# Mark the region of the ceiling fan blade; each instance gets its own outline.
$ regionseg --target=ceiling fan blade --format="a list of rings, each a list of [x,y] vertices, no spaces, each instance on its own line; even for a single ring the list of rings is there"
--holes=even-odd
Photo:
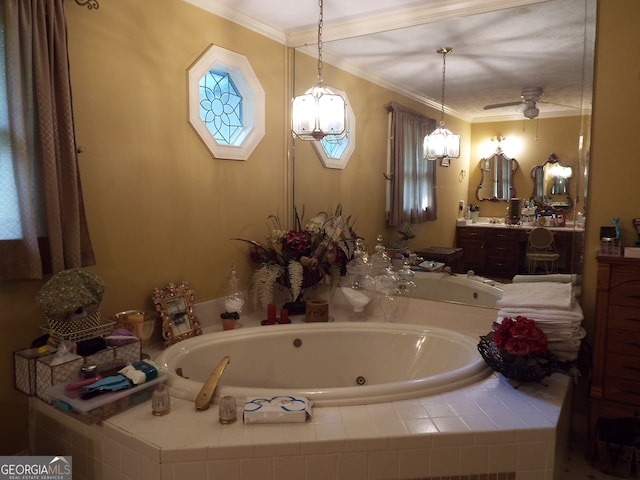
[[[581,108],[579,106],[563,104],[553,102],[543,101],[539,101],[539,103],[550,105],[554,105],[568,108],[573,109],[577,109]]]
[[[520,101],[507,102],[503,103],[492,104],[484,106],[483,109],[485,110],[504,107],[511,106],[519,105],[523,103],[521,99]]]

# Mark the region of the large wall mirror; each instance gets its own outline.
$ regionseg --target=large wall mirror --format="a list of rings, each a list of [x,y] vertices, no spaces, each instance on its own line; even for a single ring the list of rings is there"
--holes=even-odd
[[[472,141],[473,132],[482,128],[489,133],[484,140],[504,130],[497,122],[512,126],[511,131],[526,132],[534,145],[537,136],[553,145],[556,128],[545,129],[547,119],[566,124],[562,131],[567,147],[560,150],[549,147],[535,154],[535,164],[543,163],[546,156],[553,150],[574,169],[568,194],[571,198],[571,215],[586,210],[586,171],[590,136],[596,0],[552,0],[547,2],[532,1],[490,12],[452,16],[423,16],[425,22],[383,32],[332,30],[329,12],[325,12],[323,53],[324,63],[324,83],[347,92],[358,123],[357,145],[348,165],[342,170],[325,168],[310,143],[297,140],[292,141],[292,204],[299,209],[303,206],[308,215],[330,210],[340,202],[345,212],[356,217],[356,233],[364,237],[366,246],[373,247],[377,233],[391,240],[396,231],[386,226],[386,213],[388,129],[386,104],[396,102],[439,120],[442,71],[442,57],[435,53],[436,48],[446,45],[455,49],[446,59],[446,106],[453,112],[471,104],[480,115],[454,114],[447,110],[446,127],[461,135],[461,158],[451,160],[451,167],[437,166],[438,221],[416,226],[416,238],[408,243],[411,249],[438,245],[453,246],[459,199],[474,204],[479,178],[471,180],[471,171],[477,171],[478,159],[486,157]],[[538,105],[540,116],[534,119],[525,118],[518,105],[489,112],[503,119],[483,120],[483,106],[492,102],[473,97],[469,92],[481,83],[491,93],[493,102],[517,101],[522,90],[533,81],[546,89]],[[317,82],[317,48],[311,36],[291,51],[292,95],[301,94]],[[571,29],[571,37],[580,43],[579,50],[553,55],[538,43],[543,37],[568,31],[560,16],[549,13],[554,6],[564,13],[582,14],[582,25]],[[529,172],[533,163],[525,163],[525,155],[505,149],[506,157],[502,163],[509,164],[509,158],[517,158],[519,170],[510,170],[517,181],[515,188],[520,197],[527,198],[534,187]],[[581,93],[572,111],[553,117],[548,116],[553,102],[561,103],[568,82],[580,85]],[[539,58],[539,78],[522,77],[513,64],[522,56]],[[508,30],[513,35],[496,51],[479,42],[482,35]],[[422,92],[408,91],[407,84],[392,78],[395,69],[425,85]],[[558,75],[559,67],[571,63],[578,78],[570,80]],[[499,191],[480,195],[493,198],[514,196],[505,182]],[[341,51],[348,51],[354,60],[363,60],[362,66],[339,61]],[[547,88],[557,77],[566,85],[555,90]],[[410,59],[410,64],[399,65],[389,55]],[[474,67],[468,71],[456,64],[458,57]],[[489,207],[502,207],[502,202],[482,202]],[[512,80],[510,87],[499,87]]]
[[[545,209],[549,208],[560,213],[570,211],[573,203],[569,189],[570,181],[573,175],[573,171],[572,167],[560,161],[557,155],[551,154],[545,163],[541,165],[534,166],[531,171],[531,176],[533,184],[533,192],[531,198],[538,205]]]
[[[476,198],[481,201],[483,200],[496,201],[507,201],[517,196],[513,184],[513,176],[518,168],[518,164],[517,160],[506,156],[502,150],[498,149],[495,153],[488,157],[480,160],[478,167],[481,172],[481,181],[476,192]]]

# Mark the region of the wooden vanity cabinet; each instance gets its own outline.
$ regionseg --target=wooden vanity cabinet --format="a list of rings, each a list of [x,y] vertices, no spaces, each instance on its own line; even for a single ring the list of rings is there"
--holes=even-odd
[[[598,269],[596,299],[596,321],[593,345],[593,355],[590,388],[589,417],[590,455],[596,455],[596,427],[599,418],[640,417],[640,259],[620,257],[598,257]]]
[[[485,274],[490,276],[504,278],[510,278],[518,273],[519,245],[517,239],[518,231],[513,229],[488,229],[486,233],[486,241]]]
[[[512,278],[518,271],[520,247],[518,240],[518,231],[514,229],[494,227],[457,227],[457,246],[463,249],[464,271],[473,270],[476,274],[507,278]]]
[[[456,246],[463,249],[463,271],[473,270],[477,274],[497,278],[511,278],[517,274],[528,274],[528,268],[526,257],[529,233],[533,227],[481,226],[456,226]],[[558,273],[581,273],[583,231],[552,229],[556,248],[560,256],[558,267]]]
[[[464,271],[472,270],[480,275],[485,269],[485,247],[486,241],[485,236],[487,229],[480,227],[458,227],[456,235],[457,237],[457,246],[463,249],[463,258]]]

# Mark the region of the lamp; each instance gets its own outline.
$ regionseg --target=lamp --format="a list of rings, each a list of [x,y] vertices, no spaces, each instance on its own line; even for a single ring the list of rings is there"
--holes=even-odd
[[[458,158],[460,155],[460,138],[458,134],[454,134],[445,128],[444,115],[445,93],[446,55],[454,50],[450,47],[443,47],[436,50],[437,53],[442,54],[443,58],[441,99],[441,118],[439,127],[424,138],[424,155],[427,160]]]
[[[346,133],[346,102],[342,96],[323,84],[322,71],[322,38],[323,16],[323,0],[319,0],[320,14],[318,25],[318,83],[304,93],[294,98],[292,105],[292,133],[302,140],[320,140],[327,136],[343,137]]]

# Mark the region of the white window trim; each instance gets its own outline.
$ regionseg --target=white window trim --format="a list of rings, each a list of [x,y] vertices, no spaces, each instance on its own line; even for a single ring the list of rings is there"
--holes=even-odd
[[[188,69],[188,104],[189,122],[215,158],[238,160],[247,160],[265,135],[265,93],[246,57],[212,44]],[[200,118],[199,80],[212,68],[230,74],[243,99],[243,129],[236,139],[236,145],[222,145],[216,141]]]

